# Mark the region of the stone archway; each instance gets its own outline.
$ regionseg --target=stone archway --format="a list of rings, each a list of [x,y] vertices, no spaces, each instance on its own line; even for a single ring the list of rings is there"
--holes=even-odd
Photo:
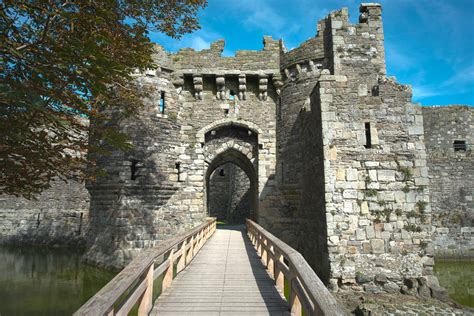
[[[228,208],[226,214],[223,218],[232,223],[243,223],[246,217],[258,219],[258,179],[256,169],[249,157],[237,149],[233,148],[229,148],[217,154],[209,164],[206,171],[205,176],[206,206],[210,216],[216,215],[211,208],[213,204],[211,199],[218,198],[213,194],[211,185],[213,180],[220,177],[216,172],[226,170],[226,172],[234,172],[235,177],[226,177],[226,181],[235,181],[230,185],[231,189],[222,187],[219,193],[228,194],[224,199],[228,198]],[[237,186],[243,186],[246,182],[238,179],[242,179],[242,174],[239,175],[238,170],[241,170],[246,176],[248,180],[248,189],[244,188],[248,192],[244,192]],[[230,168],[221,168],[224,166],[234,166],[234,169]],[[248,207],[248,210],[242,209],[242,207]],[[228,184],[220,183],[224,186]]]

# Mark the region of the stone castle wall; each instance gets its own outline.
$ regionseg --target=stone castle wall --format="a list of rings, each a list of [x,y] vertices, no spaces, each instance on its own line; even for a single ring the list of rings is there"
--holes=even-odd
[[[89,228],[89,203],[90,195],[83,184],[72,181],[66,183],[59,180],[53,182],[51,188],[45,191],[35,200],[28,200],[11,196],[0,196],[0,245],[21,245],[64,246],[85,247],[86,241],[86,234]]]
[[[234,163],[250,175],[251,197],[250,216],[257,216],[258,206],[258,196],[274,169],[275,143],[275,109],[276,91],[271,81],[279,76],[279,42],[265,36],[263,51],[241,51],[231,58],[221,57],[224,41],[218,41],[212,44],[210,49],[201,51],[185,49],[175,54],[167,53],[157,45],[155,57],[160,68],[136,73],[135,77],[138,85],[151,86],[155,89],[154,95],[145,101],[146,107],[140,111],[140,117],[114,123],[131,137],[134,148],[130,153],[116,152],[110,157],[103,157],[98,164],[108,170],[109,177],[89,185],[91,196],[91,229],[87,259],[104,266],[122,267],[142,249],[151,247],[177,233],[199,224],[208,214],[206,186],[214,169],[226,163]],[[138,170],[134,180],[131,172],[134,168]],[[160,103],[164,96],[164,108]]]
[[[425,139],[427,149],[430,180],[430,189],[432,209],[433,240],[435,255],[439,257],[463,257],[474,258],[474,203],[473,199],[474,193],[474,166],[472,154],[472,147],[474,143],[474,108],[466,106],[450,106],[448,107],[424,107],[423,112]],[[466,142],[466,150],[454,151],[454,143],[457,140]]]
[[[456,114],[422,108],[411,102],[411,88],[386,77],[383,29],[380,4],[369,3],[360,5],[359,23],[350,24],[347,9],[335,11],[319,22],[316,36],[288,52],[281,42],[265,36],[261,51],[237,51],[235,57],[222,57],[225,41],[219,40],[203,51],[185,49],[170,54],[157,45],[154,57],[159,68],[134,73],[138,87],[149,86],[155,89],[136,118],[110,122],[129,135],[134,146],[130,152],[117,151],[98,160],[98,165],[108,171],[108,176],[88,185],[90,204],[87,260],[108,267],[122,267],[143,249],[155,246],[168,237],[201,223],[211,209],[227,207],[236,210],[243,195],[249,195],[245,205],[249,216],[302,253],[324,282],[334,290],[341,289],[394,292],[428,295],[439,291],[433,273],[433,236],[437,253],[442,252],[441,247],[459,241],[460,246],[449,253],[465,253],[471,244],[472,220],[460,230],[453,221],[460,216],[466,222],[472,209],[472,193],[461,176],[463,172],[472,174],[470,151],[451,153],[453,137],[465,137],[471,145],[472,112],[461,110]],[[230,189],[231,181],[218,181],[217,171],[232,165],[237,184],[245,182],[245,188],[241,191]],[[7,198],[4,209],[16,201]],[[449,117],[464,123],[450,124]],[[455,211],[445,216],[448,208]]]

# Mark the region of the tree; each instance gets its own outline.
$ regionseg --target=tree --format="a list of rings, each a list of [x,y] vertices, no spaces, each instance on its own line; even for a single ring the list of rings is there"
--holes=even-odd
[[[198,29],[197,11],[207,5],[206,0],[31,0],[3,0],[0,4],[0,28],[1,32],[0,51],[0,192],[31,198],[50,186],[51,181],[56,178],[67,179],[72,178],[83,180],[94,175],[93,161],[88,161],[85,154],[102,150],[88,143],[86,118],[99,122],[108,120],[104,108],[109,108],[124,115],[133,115],[142,103],[142,98],[146,92],[136,88],[130,75],[134,69],[153,68],[152,53],[153,45],[147,36],[149,30],[157,30],[175,38]],[[127,149],[126,137],[107,124],[99,124],[91,136],[119,149]]]

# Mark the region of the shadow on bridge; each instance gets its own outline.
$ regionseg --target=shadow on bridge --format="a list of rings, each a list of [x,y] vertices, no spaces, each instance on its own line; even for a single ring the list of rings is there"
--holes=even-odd
[[[151,315],[284,315],[289,315],[289,308],[284,298],[274,285],[274,282],[268,274],[252,244],[246,234],[245,225],[237,226],[219,226],[215,233],[197,255],[188,267],[177,276],[168,292],[163,293],[156,302]]]

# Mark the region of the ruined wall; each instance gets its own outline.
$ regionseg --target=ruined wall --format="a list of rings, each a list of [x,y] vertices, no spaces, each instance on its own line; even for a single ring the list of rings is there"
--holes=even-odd
[[[159,68],[155,70],[137,71],[135,76],[138,86],[152,86],[156,91],[145,102],[145,107],[136,118],[112,122],[129,135],[134,148],[129,152],[115,152],[110,156],[101,158],[98,163],[108,171],[108,177],[88,186],[91,193],[91,230],[87,260],[103,266],[122,267],[142,249],[151,247],[179,232],[201,223],[207,215],[206,180],[216,159],[220,159],[219,163],[234,162],[254,177],[251,180],[254,195],[251,212],[256,216],[258,207],[257,194],[263,188],[274,169],[275,141],[275,90],[272,79],[278,76],[279,54],[280,46],[278,41],[265,36],[263,51],[238,51],[235,57],[221,57],[224,41],[213,42],[210,49],[199,51],[184,49],[175,54],[166,52],[157,45],[154,57]],[[164,97],[164,114],[160,101]]]
[[[408,292],[407,279],[415,278],[437,289],[432,270],[433,263],[431,240],[431,211],[428,188],[428,173],[423,135],[423,119],[420,106],[411,104],[411,87],[397,84],[392,78],[386,79],[381,16],[381,7],[377,4],[361,4],[359,24],[351,25],[348,21],[347,10],[331,12],[330,21],[333,47],[334,75],[324,71],[316,91],[321,103],[322,120],[328,245],[331,270],[331,285],[333,289],[342,288],[361,289],[371,292]],[[425,288],[419,293],[430,293],[429,289]]]
[[[0,195],[0,244],[56,246],[64,246],[85,247],[85,237],[89,224],[89,195],[83,184],[72,181],[66,183],[59,180],[53,182],[51,188],[45,191],[34,200],[28,200],[11,196]]]
[[[177,203],[165,207],[179,188],[176,163],[180,145],[179,136],[180,127],[177,122],[178,98],[171,80],[170,71],[165,68],[135,74],[137,86],[151,86],[155,88],[152,95],[144,101],[145,106],[140,111],[139,116],[113,122],[120,130],[129,135],[133,148],[128,152],[115,151],[109,156],[103,156],[98,159],[98,166],[106,170],[108,175],[87,186],[91,195],[90,214],[91,229],[88,235],[88,250],[85,259],[93,263],[107,267],[119,268],[126,264],[142,249],[155,246],[162,240],[170,237],[178,232],[193,226],[204,217],[199,214],[189,213],[187,208]],[[164,114],[160,108],[161,92],[165,93]]]
[[[334,289],[354,289],[375,292],[418,292],[430,295],[430,289],[426,286],[419,290],[405,284],[409,278],[414,278],[437,289],[436,281],[432,274],[431,220],[425,147],[423,141],[423,120],[420,107],[411,103],[411,89],[385,77],[385,64],[380,4],[363,4],[358,24],[349,24],[347,9],[332,12],[328,17],[318,23],[318,36],[304,45],[319,42],[317,51],[324,69],[304,66],[305,61],[299,52],[283,52],[281,59],[295,69],[282,68],[284,79],[278,112],[277,144],[278,148],[276,177],[278,184],[268,209],[279,216],[263,221],[264,225],[302,252],[321,278]],[[314,54],[308,54],[306,65],[315,65]],[[295,65],[288,60],[292,53],[298,61]]]
[[[157,70],[135,71],[137,89],[147,86],[156,88],[137,117],[109,122],[130,136],[133,149],[128,152],[115,151],[109,156],[100,157],[97,164],[108,171],[108,176],[88,185],[90,204],[87,260],[107,267],[122,267],[144,248],[153,247],[165,239],[201,223],[212,209],[223,208],[246,211],[264,227],[301,252],[323,281],[334,290],[343,289],[410,293],[427,296],[440,291],[433,275],[432,219],[425,140],[428,147],[433,201],[436,251],[457,255],[472,251],[472,183],[461,176],[472,173],[471,151],[453,153],[451,137],[465,137],[472,144],[472,110],[441,112],[424,109],[426,134],[424,136],[422,108],[411,102],[411,88],[386,77],[383,30],[380,4],[370,3],[360,5],[359,24],[350,24],[347,9],[336,10],[318,23],[317,35],[288,52],[280,42],[265,36],[261,51],[237,51],[234,57],[222,57],[225,42],[220,40],[203,50],[183,49],[176,53],[168,53],[158,46],[153,57],[159,66]],[[83,237],[77,220],[62,220],[62,211],[36,219],[38,206],[19,205],[33,210],[25,221],[12,219],[15,200],[4,200],[10,223],[6,231],[14,231],[15,227],[40,227],[49,216],[52,224],[69,227]],[[233,179],[215,179],[217,168],[235,163]],[[86,201],[79,189],[79,202],[70,207],[76,215]],[[238,204],[249,191],[249,200]],[[459,245],[449,248],[455,240]]]
[[[474,142],[474,108],[466,106],[451,106],[443,107],[438,106],[434,107],[423,107],[423,111],[425,143],[427,149],[430,180],[430,189],[432,210],[433,238],[435,257],[474,257],[474,204],[473,200],[474,192],[474,167],[472,153],[472,146]],[[461,149],[455,152],[454,141],[466,141],[466,150]]]

